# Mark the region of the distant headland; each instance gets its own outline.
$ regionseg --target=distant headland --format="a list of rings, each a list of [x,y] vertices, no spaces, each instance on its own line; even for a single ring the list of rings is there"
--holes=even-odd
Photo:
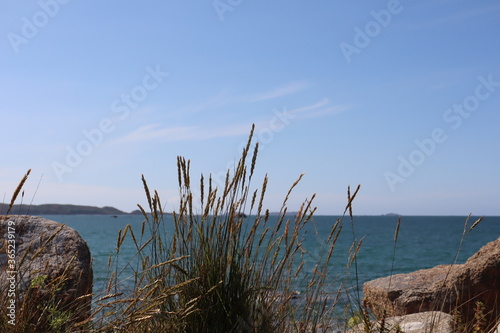
[[[10,214],[29,215],[142,215],[141,210],[136,210],[130,213],[125,212],[115,208],[107,206],[103,207],[88,206],[82,205],[60,204],[46,204],[36,205],[16,204],[11,208]],[[6,212],[9,205],[7,204],[0,204],[0,215]]]
[[[110,215],[114,216],[123,215],[142,215],[143,213],[138,209],[131,212],[125,212],[113,207],[109,206],[100,207],[83,205],[63,204],[44,204],[38,205],[16,204],[11,209],[10,214],[23,215]],[[5,203],[0,203],[0,215],[5,214],[9,204]],[[381,216],[401,216],[401,215],[393,212],[385,214]],[[279,212],[270,212],[269,216],[276,216],[282,214]],[[296,215],[298,212],[287,212],[287,215]],[[247,217],[246,214],[241,213],[241,217]],[[169,215],[173,213],[164,212],[165,214]]]

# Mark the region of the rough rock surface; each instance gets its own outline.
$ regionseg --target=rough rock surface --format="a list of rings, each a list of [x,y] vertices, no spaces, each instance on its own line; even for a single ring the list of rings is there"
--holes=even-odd
[[[443,303],[443,288],[454,272],[459,269],[460,265],[441,265],[433,268],[421,270],[407,274],[399,274],[370,281],[364,284],[364,293],[365,301],[377,318],[381,318],[384,316],[400,316],[408,314],[427,311],[440,310]],[[449,312],[450,310],[448,305],[448,309],[441,309]]]
[[[456,308],[468,323],[474,320],[474,308],[477,301],[483,302],[486,308],[485,312],[489,314],[487,319],[491,324],[499,318],[500,290],[500,238],[483,247],[464,264],[456,265],[443,265],[406,274],[402,274],[381,278],[365,283],[364,288],[365,301],[377,318],[382,318],[385,310],[385,316],[399,316],[413,313],[436,310],[452,313]]]
[[[403,316],[391,317],[385,319],[384,326],[384,332],[397,332],[398,330],[407,333],[426,333],[430,332],[437,333],[453,333],[453,317],[449,314],[436,311],[429,311],[427,312],[416,313]],[[363,324],[359,324],[349,332],[352,333],[365,333],[366,331]],[[380,321],[376,323],[373,323],[372,332],[381,332],[381,325]]]
[[[461,314],[465,316],[470,321],[474,316],[474,310],[476,302],[479,301],[485,305],[485,313],[488,313],[487,320],[492,323],[497,322],[500,318],[500,238],[482,247],[478,252],[469,258],[465,264],[461,265],[459,269],[455,270],[447,282],[446,293],[455,296],[451,300]]]
[[[75,230],[62,224],[39,217],[29,216],[0,216],[0,291],[3,295],[7,295],[9,277],[13,275],[8,256],[12,250],[12,238],[15,242],[16,297],[20,303],[27,292],[40,304],[49,300],[53,304],[57,304],[61,310],[72,312],[74,320],[84,320],[90,315],[91,297],[81,297],[92,293],[93,277],[90,252],[86,243]]]

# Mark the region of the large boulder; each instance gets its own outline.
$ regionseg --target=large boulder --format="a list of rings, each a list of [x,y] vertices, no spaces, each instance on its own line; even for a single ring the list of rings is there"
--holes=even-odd
[[[450,312],[450,309],[447,303],[443,309],[443,301],[450,300],[450,297],[445,297],[443,292],[446,282],[454,272],[460,268],[460,265],[441,265],[433,268],[421,270],[407,274],[399,274],[370,281],[364,284],[364,297],[365,301],[377,318],[381,318],[385,316],[400,316],[408,314],[428,311],[439,310]]]
[[[90,251],[86,243],[75,230],[59,223],[39,217],[29,216],[0,216],[0,293],[3,297],[7,295],[9,304],[14,302],[18,318],[22,315],[24,321],[29,316],[34,322],[40,321],[41,313],[56,314],[61,318],[65,318],[69,322],[76,322],[83,321],[90,317],[93,276]]]
[[[476,303],[481,302],[484,306],[483,312],[487,314],[486,319],[491,323],[498,322],[500,318],[500,238],[482,247],[479,251],[469,258],[466,263],[462,265],[457,269],[453,271],[446,283],[445,292],[450,295],[452,304],[459,312],[463,316],[469,321],[473,320],[475,316]]]
[[[413,313],[436,310],[452,313],[458,313],[466,325],[474,322],[477,302],[481,302],[484,306],[483,312],[486,316],[486,321],[492,325],[500,318],[499,306],[500,302],[500,238],[483,247],[464,264],[450,265],[443,265],[406,274],[399,274],[370,281],[364,284],[364,292],[365,302],[379,319],[385,316],[400,316]]]

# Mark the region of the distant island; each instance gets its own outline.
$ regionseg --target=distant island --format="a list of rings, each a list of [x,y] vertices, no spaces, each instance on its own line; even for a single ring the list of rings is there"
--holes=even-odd
[[[142,215],[141,210],[136,210],[130,213],[124,212],[116,208],[107,206],[103,207],[63,204],[48,204],[36,205],[16,204],[11,208],[10,214],[23,215],[23,214],[32,215]],[[5,214],[9,205],[7,204],[0,204],[0,215]]]
[[[394,213],[390,212],[392,213],[383,214],[382,216],[400,216],[400,214]]]

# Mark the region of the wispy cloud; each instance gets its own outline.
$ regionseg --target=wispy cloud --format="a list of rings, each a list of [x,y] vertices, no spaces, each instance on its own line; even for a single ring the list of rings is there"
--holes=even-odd
[[[249,123],[235,123],[226,125],[210,126],[188,126],[166,127],[160,124],[156,123],[142,126],[127,134],[114,140],[112,144],[137,143],[151,141],[173,142],[177,141],[198,140],[202,140],[225,137],[248,135],[250,128]],[[350,106],[339,106],[331,105],[329,100],[325,98],[313,104],[303,107],[287,111],[287,113],[294,115],[299,119],[316,118],[343,112],[351,108]],[[255,123],[256,128],[268,126],[270,119],[263,119]],[[275,116],[272,112],[269,116],[271,118]]]
[[[247,98],[249,102],[255,102],[273,99],[297,93],[306,89],[312,85],[310,83],[303,81],[294,81],[280,87],[264,92],[256,94],[251,95]]]
[[[186,106],[182,108],[177,110],[177,113],[184,115],[189,114],[197,113],[209,109],[216,108],[225,106],[234,102],[234,97],[231,96],[227,90],[223,90],[205,100],[193,103]]]
[[[328,98],[324,98],[324,99],[312,105],[296,109],[289,111],[289,113],[299,115],[301,119],[310,118],[316,118],[325,116],[333,114],[338,114],[346,111],[352,108],[352,106],[346,105],[330,105],[330,101]]]
[[[112,143],[116,144],[131,143],[141,142],[154,140],[171,141],[179,141],[191,139],[194,135],[198,127],[194,126],[167,127],[165,128],[160,124],[148,124],[140,127],[126,135],[114,140]]]
[[[309,111],[317,109],[328,105],[330,102],[328,98],[325,98],[311,105],[300,108],[295,109],[288,112],[295,114],[300,114]]]
[[[267,91],[245,94],[232,94],[229,89],[224,89],[209,97],[203,100],[194,102],[187,105],[176,110],[176,114],[180,114],[184,115],[189,114],[195,114],[200,112],[224,107],[230,105],[235,104],[235,105],[261,102],[291,95],[305,90],[311,86],[311,83],[304,81],[293,81]]]
[[[231,94],[228,89],[222,90],[218,92],[214,95],[203,100],[189,104],[177,110],[177,114],[192,114],[212,109],[220,108],[232,104],[253,103],[265,101],[290,95],[303,91],[311,86],[311,84],[305,81],[293,81],[273,89],[267,91],[245,95]]]
[[[193,140],[200,140],[248,134],[250,127],[249,125],[236,125],[220,126],[216,128],[211,127],[191,126],[168,127],[164,127],[160,124],[151,124],[142,126],[128,134],[113,141],[112,144],[137,143],[149,141],[154,141],[171,142]]]

